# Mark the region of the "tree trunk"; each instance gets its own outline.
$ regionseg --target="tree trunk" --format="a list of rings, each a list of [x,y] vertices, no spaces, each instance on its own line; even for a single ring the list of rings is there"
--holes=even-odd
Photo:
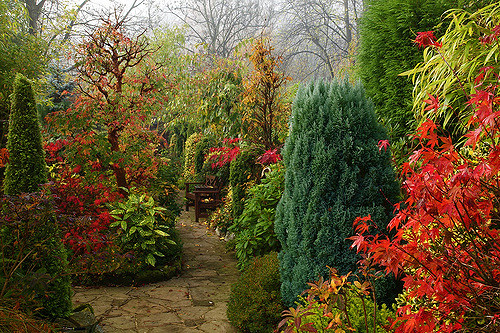
[[[38,22],[41,12],[43,6],[46,0],[41,0],[37,5],[36,0],[24,0],[25,6],[28,13],[28,17],[29,23],[28,21],[29,29],[29,34],[34,35],[36,35],[38,31]]]
[[[352,39],[352,33],[350,25],[349,10],[349,5],[348,0],[344,0],[344,22],[346,31],[346,35],[347,51]]]
[[[128,189],[128,186],[126,178],[126,174],[124,168],[118,165],[113,164],[112,168],[115,175],[117,186],[120,194],[124,195],[126,197],[129,195],[125,189]],[[111,151],[116,152],[120,152],[119,145],[119,128],[108,128],[108,140],[111,145]]]

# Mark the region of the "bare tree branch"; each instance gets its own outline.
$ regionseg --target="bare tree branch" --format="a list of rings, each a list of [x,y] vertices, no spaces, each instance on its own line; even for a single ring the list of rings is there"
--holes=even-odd
[[[357,39],[357,19],[359,14],[363,9],[363,0],[284,0],[282,10],[285,15],[285,24],[282,33],[282,42],[285,53],[286,62],[290,67],[295,60],[315,66],[311,73],[318,72],[319,76],[333,77],[336,72],[336,62],[340,59],[348,56],[351,43]]]
[[[263,5],[260,0],[187,0],[168,5],[166,11],[179,19],[189,30],[186,37],[193,45],[205,45],[208,53],[223,57],[229,57],[237,44],[243,40],[257,36],[262,30],[269,26],[274,15],[274,13],[271,7]]]

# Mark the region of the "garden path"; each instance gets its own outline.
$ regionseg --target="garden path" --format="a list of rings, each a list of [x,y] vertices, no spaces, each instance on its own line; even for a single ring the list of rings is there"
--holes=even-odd
[[[101,287],[97,288],[75,287],[73,301],[75,307],[86,302],[91,304],[97,318],[101,318],[101,325],[106,333],[120,332],[127,333],[200,333],[208,332],[233,333],[238,331],[228,321],[226,314],[227,302],[229,298],[231,284],[237,279],[238,272],[234,255],[226,253],[223,242],[207,228],[204,222],[194,223],[194,208],[189,212],[183,211],[177,225],[184,243],[183,269],[180,275],[167,281],[136,287]]]

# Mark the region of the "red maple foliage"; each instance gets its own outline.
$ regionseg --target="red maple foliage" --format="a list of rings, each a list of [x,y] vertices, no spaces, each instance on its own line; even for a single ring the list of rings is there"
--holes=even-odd
[[[211,165],[212,169],[220,168],[234,160],[240,152],[239,142],[242,140],[238,138],[227,138],[222,141],[223,145],[222,147],[213,147],[208,150],[210,155],[209,160],[214,162]]]
[[[99,182],[94,184],[86,182],[84,178],[77,174],[82,170],[81,165],[74,168],[67,166],[60,166],[57,170],[57,175],[50,179],[53,183],[51,191],[54,195],[54,200],[60,228],[63,236],[63,241],[71,250],[73,257],[98,251],[110,244],[111,240],[109,237],[109,225],[113,220],[108,211],[106,204],[114,202],[122,197],[118,192],[104,182]]]
[[[363,254],[362,265],[380,265],[387,272],[403,275],[406,302],[397,309],[397,317],[392,326],[398,332],[500,332],[500,217],[499,213],[500,177],[500,98],[497,86],[490,86],[471,95],[468,103],[476,111],[469,121],[469,133],[465,135],[469,153],[457,148],[449,137],[437,135],[437,126],[429,120],[420,126],[415,136],[420,143],[418,148],[403,167],[404,186],[408,198],[395,206],[395,215],[388,227],[394,237],[368,234],[368,230],[375,227],[369,217],[359,218],[354,222],[357,235],[350,238],[358,252]]]
[[[491,34],[488,34],[481,37],[480,40],[481,43],[486,45],[487,44],[491,44],[495,41],[497,40],[500,35],[500,24],[498,25],[496,25],[492,30]]]
[[[266,165],[277,163],[277,162],[282,160],[282,159],[281,155],[277,152],[277,148],[271,150],[267,150],[264,154],[257,159],[257,162]]]
[[[433,31],[426,31],[424,32],[419,32],[417,33],[417,37],[415,38],[414,43],[418,45],[419,47],[423,47],[434,46],[438,48],[442,47],[442,43],[437,42]]]
[[[9,158],[9,153],[7,149],[5,148],[0,148],[0,167],[5,167],[8,162]]]

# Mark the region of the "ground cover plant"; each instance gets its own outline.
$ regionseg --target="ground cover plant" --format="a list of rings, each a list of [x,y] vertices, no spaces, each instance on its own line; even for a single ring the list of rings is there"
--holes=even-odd
[[[394,313],[384,304],[378,308],[372,286],[367,274],[363,274],[362,282],[355,278],[352,282],[351,273],[340,277],[332,267],[328,280],[321,277],[317,282],[308,283],[310,288],[306,290],[306,297],[301,297],[296,307],[283,311],[283,319],[278,326],[286,333],[291,332],[375,332],[379,333],[386,332]]]

